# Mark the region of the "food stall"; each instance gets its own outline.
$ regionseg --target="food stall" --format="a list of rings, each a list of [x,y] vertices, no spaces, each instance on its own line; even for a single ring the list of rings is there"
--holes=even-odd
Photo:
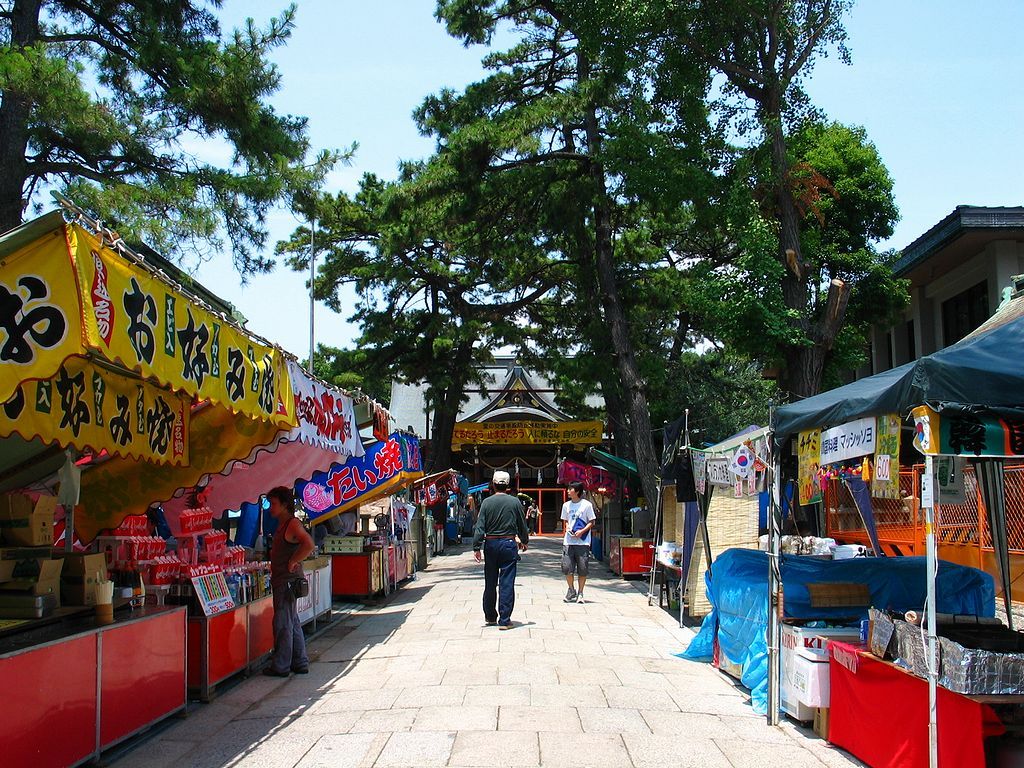
[[[874,530],[871,497],[897,498],[901,432],[912,434],[913,448],[925,458],[920,498],[926,521],[926,573],[918,577],[926,589],[925,599],[907,608],[925,617],[914,633],[923,663],[912,667],[927,680],[927,701],[914,697],[924,708],[890,725],[890,749],[900,743],[907,728],[916,723],[917,730],[907,737],[929,745],[919,764],[937,765],[945,734],[962,729],[963,723],[944,724],[939,701],[943,689],[938,652],[948,630],[938,619],[947,590],[940,577],[951,564],[937,561],[935,522],[942,501],[935,479],[935,456],[967,456],[975,464],[980,496],[988,515],[1008,620],[1012,631],[1009,576],[1006,559],[1005,499],[1002,490],[1003,458],[1024,453],[1017,436],[1024,432],[1023,373],[1016,353],[1024,342],[1024,318],[1006,306],[972,334],[956,344],[900,367],[778,409],[773,420],[775,446],[783,452],[792,441],[798,447],[797,486],[803,501],[823,484],[829,466],[849,477],[869,536]],[[832,665],[838,678],[854,686],[865,681],[898,678],[870,673],[877,667],[869,660],[862,667],[869,672],[845,677],[844,667]],[[868,738],[845,740],[843,746],[856,755],[869,751]],[[779,558],[778,513],[773,514],[772,558]],[[972,739],[979,744],[985,736],[987,717],[980,717]],[[778,603],[777,572],[773,569],[769,592],[774,607]],[[962,611],[972,621],[991,618],[993,611]],[[852,463],[862,468],[860,483],[872,485],[866,494],[858,484]],[[829,734],[837,727],[835,716],[845,717],[836,711],[830,719]],[[777,661],[772,658],[772,680],[776,679]],[[769,637],[774,645],[777,631],[769,630]],[[851,733],[842,723],[837,733]],[[872,601],[876,608],[892,606]]]
[[[200,294],[169,279],[163,260],[141,256],[81,212],[69,209],[70,222],[57,211],[0,236],[0,360],[0,539],[0,674],[14,692],[0,707],[1,734],[16,764],[69,765],[85,760],[184,707],[186,683],[186,608],[174,605],[145,605],[140,577],[149,578],[165,544],[146,530],[120,526],[131,512],[144,513],[162,483],[177,488],[266,442],[294,421],[294,406],[281,354],[242,329]],[[55,516],[65,515],[64,551],[52,553]],[[96,554],[74,551],[106,529],[109,534]],[[163,568],[180,578],[180,564],[163,561]]]
[[[369,446],[363,456],[312,474],[309,479],[296,481],[296,493],[312,522],[318,523],[376,500],[391,496],[423,475],[418,438],[403,432],[396,432]],[[376,516],[383,521],[370,536],[358,535],[326,538],[323,550],[330,555],[332,592],[335,596],[365,598],[387,591],[398,582],[390,577],[393,570],[395,578],[400,573],[399,562],[408,562],[408,547],[405,537],[408,526],[397,525],[393,506],[389,504],[387,514]]]

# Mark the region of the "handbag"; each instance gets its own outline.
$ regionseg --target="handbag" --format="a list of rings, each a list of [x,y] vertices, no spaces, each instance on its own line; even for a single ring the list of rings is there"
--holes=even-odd
[[[307,578],[303,576],[293,579],[289,583],[289,588],[293,597],[297,599],[309,596],[309,583]]]

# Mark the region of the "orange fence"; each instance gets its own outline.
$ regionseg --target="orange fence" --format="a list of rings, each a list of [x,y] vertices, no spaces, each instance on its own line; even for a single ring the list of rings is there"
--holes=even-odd
[[[986,570],[996,578],[997,594],[1001,594],[988,523],[972,466],[966,465],[964,469],[965,503],[959,505],[945,504],[938,507],[937,539],[940,558]],[[924,522],[918,499],[924,465],[916,465],[900,472],[900,500],[872,499],[880,547],[886,555],[925,555]],[[1014,580],[1024,575],[1024,463],[1006,467],[1004,472],[1007,536],[1011,559],[1011,576]],[[832,480],[825,491],[826,534],[842,543],[870,544],[868,537],[849,490],[836,480]]]

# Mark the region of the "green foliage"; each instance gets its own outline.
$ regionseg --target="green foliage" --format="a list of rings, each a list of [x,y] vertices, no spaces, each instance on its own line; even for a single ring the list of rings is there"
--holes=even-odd
[[[780,404],[781,395],[775,382],[763,378],[760,366],[730,352],[710,349],[700,353],[695,351],[687,352],[676,361],[663,367],[652,386],[662,396],[652,400],[652,422],[659,425],[676,419],[690,408],[690,425],[695,445],[718,442],[753,424],[764,426],[768,425],[770,404]]]
[[[208,255],[230,244],[236,267],[244,275],[269,269],[273,264],[259,254],[266,240],[265,216],[276,202],[293,203],[321,181],[340,156],[326,151],[309,160],[305,118],[277,114],[269,102],[280,86],[280,74],[268,58],[273,50],[285,44],[293,26],[294,5],[261,29],[250,19],[243,28],[224,35],[214,13],[220,0],[133,0],[117,3],[94,0],[43,0],[34,18],[31,0],[14,0],[0,23],[0,167],[7,171],[0,180],[0,229],[19,224],[24,200],[46,187],[55,187],[120,230],[126,238],[144,240],[163,253]],[[225,141],[233,155],[219,162],[201,159],[213,155],[210,139]]]
[[[369,357],[364,350],[345,350],[318,343],[314,357],[313,374],[320,379],[350,392],[361,391],[378,402],[387,403],[390,398],[390,381],[381,378],[373,367]],[[307,361],[303,361],[304,369]]]

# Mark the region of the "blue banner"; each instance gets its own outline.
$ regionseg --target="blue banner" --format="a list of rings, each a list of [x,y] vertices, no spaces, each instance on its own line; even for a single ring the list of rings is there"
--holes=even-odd
[[[422,460],[418,438],[402,433],[394,433],[385,441],[376,443],[367,449],[364,457],[349,459],[345,464],[332,464],[328,470],[314,473],[310,479],[297,481],[295,487],[297,496],[301,501],[311,521],[318,523],[352,508],[392,492],[423,475]]]

